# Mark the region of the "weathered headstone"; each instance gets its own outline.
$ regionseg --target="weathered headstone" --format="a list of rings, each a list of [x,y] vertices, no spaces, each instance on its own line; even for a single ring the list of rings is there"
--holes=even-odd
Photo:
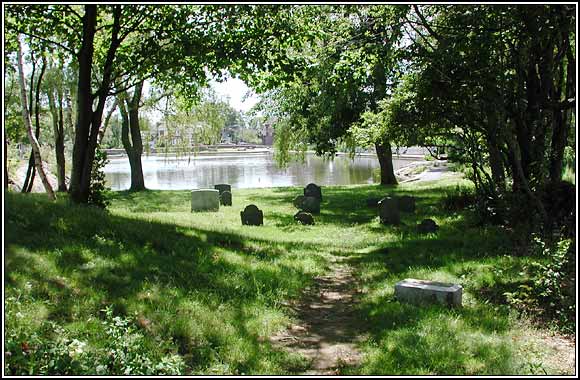
[[[196,189],[191,192],[191,212],[206,211],[218,211],[220,202],[219,197],[219,191],[212,189]]]
[[[214,189],[218,190],[221,195],[224,191],[229,191],[231,194],[231,185],[227,184],[216,184],[215,186],[214,184]]]
[[[313,214],[317,214],[320,213],[320,201],[317,197],[306,196],[303,201],[301,209],[306,212]]]
[[[418,305],[437,303],[453,307],[457,307],[462,305],[462,287],[461,285],[414,279],[406,279],[395,284],[395,296],[399,301]]]
[[[321,203],[322,201],[322,196],[321,187],[320,187],[313,183],[309,183],[304,189],[304,196],[307,197],[314,197],[318,198]]]
[[[302,208],[302,204],[305,198],[303,195],[298,195],[300,196],[296,196],[293,201],[293,204],[296,208],[300,209]]]
[[[411,213],[415,212],[416,206],[416,201],[415,197],[405,195],[397,198],[398,206],[400,211],[403,212]]]
[[[244,210],[240,212],[241,217],[242,225],[251,225],[256,226],[263,225],[263,211],[259,210],[257,206],[251,204],[246,206]]]
[[[309,213],[303,211],[299,211],[294,215],[294,219],[304,225],[314,225],[314,220],[313,216]]]
[[[389,224],[396,225],[400,224],[400,216],[397,202],[394,198],[388,197],[384,197],[378,204],[378,212],[381,224]]]
[[[232,195],[230,191],[222,191],[220,195],[220,204],[224,206],[232,206]]]
[[[434,220],[430,219],[423,219],[420,224],[417,225],[417,231],[421,233],[436,233],[439,227]]]

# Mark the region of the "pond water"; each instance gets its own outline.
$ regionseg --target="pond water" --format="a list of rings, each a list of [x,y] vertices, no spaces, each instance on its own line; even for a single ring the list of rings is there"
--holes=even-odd
[[[270,151],[263,153],[234,153],[209,155],[185,156],[180,157],[160,155],[142,156],[145,185],[148,189],[165,190],[179,190],[201,188],[213,188],[213,184],[224,183],[230,184],[234,188],[253,188],[295,186],[303,186],[312,182],[321,185],[334,185],[367,184],[373,183],[373,172],[379,169],[378,159],[373,156],[358,156],[353,160],[345,156],[338,156],[331,160],[326,160],[312,154],[307,154],[304,162],[291,162],[287,168],[278,168]],[[121,158],[110,158],[104,169],[107,185],[113,190],[127,190],[130,186],[130,168],[128,160],[125,156]],[[409,164],[411,160],[394,160],[395,170]]]

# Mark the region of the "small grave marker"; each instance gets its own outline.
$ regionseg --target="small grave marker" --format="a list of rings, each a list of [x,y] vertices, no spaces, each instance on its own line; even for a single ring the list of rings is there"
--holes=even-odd
[[[301,195],[297,196],[296,196],[293,201],[293,204],[296,208],[301,209],[302,207],[303,202],[305,198],[305,196]]]
[[[390,225],[396,225],[400,224],[400,216],[398,206],[396,199],[389,197],[384,197],[378,204],[378,212],[381,224]]]
[[[414,279],[405,279],[395,284],[395,296],[399,301],[419,305],[437,303],[453,307],[461,306],[462,302],[462,287],[461,285]]]
[[[224,206],[232,206],[232,196],[231,192],[226,190],[221,193],[219,197],[220,197],[220,204]]]
[[[304,189],[304,196],[307,197],[314,197],[318,198],[319,201],[322,202],[322,196],[321,187],[313,183],[309,183]]]
[[[417,225],[417,231],[420,233],[436,233],[439,228],[439,227],[434,220],[430,219],[423,219],[420,224]]]
[[[319,214],[320,212],[320,201],[317,197],[306,196],[303,201],[302,203],[302,207],[301,209],[306,212],[313,214]]]
[[[251,204],[246,206],[244,210],[240,212],[241,217],[242,225],[251,225],[256,226],[263,225],[263,211],[259,210],[257,206]]]
[[[312,214],[303,211],[299,211],[294,215],[294,219],[304,225],[314,225],[314,219],[312,215]]]

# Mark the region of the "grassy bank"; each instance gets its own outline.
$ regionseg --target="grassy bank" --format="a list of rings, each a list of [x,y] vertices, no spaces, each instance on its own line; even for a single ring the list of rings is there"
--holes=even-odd
[[[327,273],[332,255],[346,256],[363,290],[357,309],[365,339],[360,348],[366,357],[359,367],[342,369],[345,374],[523,374],[563,373],[562,363],[552,361],[552,352],[538,337],[538,332],[490,294],[497,294],[499,288],[527,280],[521,269],[528,259],[510,257],[510,245],[500,229],[475,227],[470,212],[444,213],[440,206],[442,197],[458,184],[450,179],[446,182],[408,184],[389,191],[377,186],[324,187],[324,201],[315,226],[301,226],[294,223],[292,200],[302,188],[285,188],[234,190],[233,207],[222,207],[218,213],[190,213],[189,191],[150,191],[139,193],[116,192],[108,212],[69,204],[63,195],[57,203],[48,203],[42,194],[6,194],[5,309],[6,374],[289,374],[303,372],[310,364],[300,355],[274,349],[267,338],[296,319],[291,309],[285,306],[313,283],[314,276]],[[464,309],[451,310],[434,307],[419,308],[398,303],[393,298],[393,283],[408,277],[456,282],[464,286]],[[418,198],[418,212],[404,216],[402,227],[380,226],[374,210],[367,207],[364,200],[391,192],[410,194]],[[252,202],[264,211],[264,227],[241,226],[239,211]],[[437,235],[417,235],[412,226],[425,217],[433,218],[441,227]]]

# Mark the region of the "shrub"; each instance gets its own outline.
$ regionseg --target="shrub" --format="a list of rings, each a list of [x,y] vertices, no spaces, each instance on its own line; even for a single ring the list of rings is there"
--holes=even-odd
[[[95,154],[92,171],[88,203],[105,209],[110,203],[109,196],[109,190],[106,186],[106,181],[103,169],[108,161],[106,151],[97,148]]]
[[[535,259],[525,267],[525,271],[529,273],[531,280],[525,284],[520,285],[516,291],[504,293],[509,304],[520,310],[529,312],[545,319],[555,322],[556,327],[566,333],[573,333],[575,329],[575,292],[573,288],[575,274],[572,262],[574,255],[572,239],[563,239],[553,244],[548,244],[539,237],[534,236],[532,248]]]

